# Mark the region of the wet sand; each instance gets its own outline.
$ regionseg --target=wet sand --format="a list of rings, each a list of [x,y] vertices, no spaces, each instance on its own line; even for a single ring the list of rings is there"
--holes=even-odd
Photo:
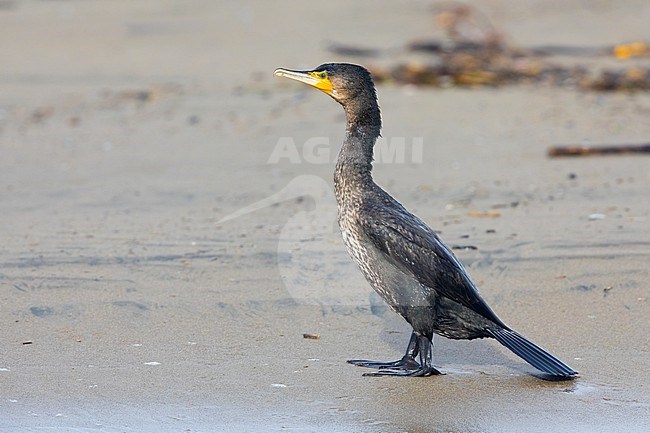
[[[391,48],[434,32],[426,1],[370,7],[374,2],[329,2],[326,8],[293,2],[24,2],[0,1],[0,154],[0,295],[3,331],[0,341],[0,430],[4,432],[55,431],[150,432],[640,432],[650,430],[648,327],[650,180],[648,156],[547,159],[546,148],[557,143],[641,143],[650,140],[650,95],[581,93],[559,88],[519,87],[474,90],[379,87],[386,141],[404,139],[404,163],[389,157],[375,165],[376,180],[429,224],[451,245],[477,247],[456,250],[489,304],[511,326],[581,371],[576,381],[551,382],[493,341],[459,342],[436,338],[434,360],[447,375],[422,379],[362,378],[364,370],[344,363],[349,358],[393,359],[401,355],[409,335],[408,325],[377,300],[346,254],[335,225],[330,173],[344,126],[341,108],[319,92],[271,77],[274,67],[309,67],[335,59],[324,50],[325,40]],[[586,13],[581,2],[488,2],[481,2],[493,22],[519,44],[563,43],[601,45],[647,37],[647,2],[599,3]],[[313,154],[302,146],[315,136],[320,140]],[[281,142],[287,152],[272,158]]]

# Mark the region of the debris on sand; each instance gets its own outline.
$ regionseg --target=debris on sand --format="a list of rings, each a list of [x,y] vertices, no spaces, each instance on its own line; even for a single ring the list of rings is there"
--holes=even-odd
[[[311,339],[316,340],[320,339],[320,335],[317,334],[303,333],[303,338],[306,339]]]
[[[595,146],[579,145],[557,146],[551,147],[548,151],[548,156],[553,157],[572,157],[583,156],[606,155],[640,154],[650,154],[650,143],[646,143],[644,144],[610,145]]]
[[[401,52],[407,59],[381,66],[368,66],[376,82],[392,82],[402,84],[439,87],[470,87],[499,86],[532,83],[575,88],[594,91],[650,91],[650,63],[644,65],[643,60],[650,59],[650,42],[638,41],[603,47],[559,46],[544,46],[528,48],[520,48],[507,43],[502,33],[492,25],[489,19],[471,6],[452,2],[434,6],[435,24],[445,32],[445,37],[437,40],[415,41],[401,48]],[[372,48],[330,44],[330,50],[338,54],[352,57],[395,58],[396,49],[384,51]],[[584,59],[596,59],[601,57],[621,61],[636,59],[635,65],[620,68],[607,68],[579,63]],[[572,61],[553,62],[558,56],[573,57]]]

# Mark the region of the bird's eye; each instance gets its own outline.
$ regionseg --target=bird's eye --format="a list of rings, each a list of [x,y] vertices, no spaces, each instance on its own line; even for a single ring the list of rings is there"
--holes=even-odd
[[[319,75],[321,79],[325,79],[327,77],[327,73],[325,72],[321,72]]]

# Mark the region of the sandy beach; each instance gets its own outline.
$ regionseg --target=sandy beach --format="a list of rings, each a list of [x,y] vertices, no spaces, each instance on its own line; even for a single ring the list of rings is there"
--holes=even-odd
[[[550,382],[494,341],[435,340],[434,362],[446,375],[426,378],[369,378],[345,359],[397,359],[411,335],[409,325],[382,305],[347,255],[335,222],[332,174],[345,123],[341,107],[316,90],[272,76],[275,67],[311,68],[331,60],[385,65],[400,55],[366,59],[334,55],[326,50],[330,42],[397,51],[413,40],[439,37],[429,1],[377,2],[150,1],[109,2],[0,0],[0,303],[3,331],[0,340],[0,432],[412,432],[650,432],[649,292],[650,282],[650,156],[640,155],[552,159],[545,154],[552,144],[647,143],[650,139],[650,93],[587,92],[565,87],[523,85],[494,88],[420,88],[387,83],[378,87],[387,147],[375,166],[375,180],[441,234],[467,268],[482,295],[505,322],[581,372],[577,380]],[[510,43],[524,47],[545,45],[604,46],[648,38],[648,1],[576,1],[473,2]],[[648,65],[648,58],[628,61]]]

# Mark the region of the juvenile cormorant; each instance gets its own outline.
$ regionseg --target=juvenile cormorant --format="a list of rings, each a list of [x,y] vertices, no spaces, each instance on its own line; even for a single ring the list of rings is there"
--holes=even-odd
[[[353,365],[378,369],[371,376],[427,376],[441,373],[432,364],[432,342],[434,333],[453,339],[494,338],[537,369],[556,377],[569,377],[578,373],[550,354],[505,325],[484,301],[462,265],[451,251],[425,223],[409,212],[397,201],[374,182],[371,175],[374,145],[380,134],[381,118],[374,85],[370,73],[362,66],[340,63],[322,64],[312,71],[277,69],[274,75],[292,79],[311,85],[329,95],[343,106],[347,120],[345,140],[340,150],[334,176],[335,194],[338,206],[338,221],[346,247],[369,283],[393,310],[403,316],[413,329],[405,355],[399,360],[392,362],[379,362],[363,360],[349,360]]]

